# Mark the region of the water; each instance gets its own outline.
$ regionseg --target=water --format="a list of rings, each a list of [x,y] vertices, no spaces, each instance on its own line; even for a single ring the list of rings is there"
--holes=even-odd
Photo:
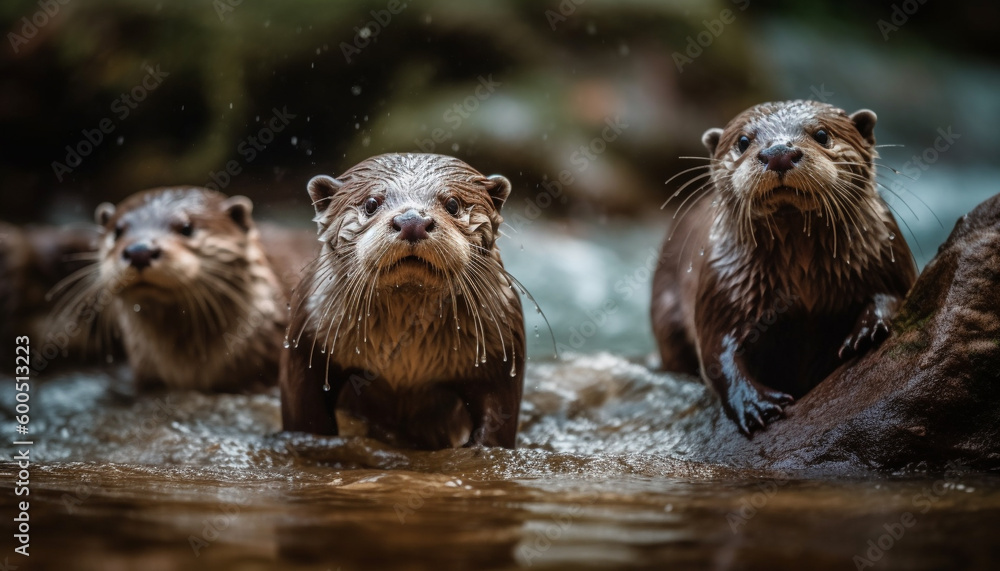
[[[14,496],[15,467],[9,460],[0,464],[0,517],[9,546],[18,500],[30,499],[31,559],[11,555],[10,562],[26,569],[388,569],[775,568],[857,569],[857,557],[871,558],[878,568],[990,568],[1000,554],[994,538],[1000,526],[1000,480],[992,474],[896,474],[861,480],[802,478],[794,474],[756,473],[694,462],[677,452],[685,419],[713,401],[701,384],[647,367],[654,347],[647,317],[651,267],[669,215],[641,222],[538,224],[510,233],[501,242],[508,269],[524,282],[548,317],[561,358],[556,362],[545,321],[526,303],[529,348],[518,450],[468,449],[422,452],[396,450],[374,441],[281,434],[278,391],[257,395],[205,395],[184,392],[135,395],[124,369],[44,372],[32,387],[30,497]],[[935,177],[948,175],[941,169],[908,186],[943,219],[940,227],[931,216],[912,221],[926,261],[958,217],[986,195],[960,201],[939,192]],[[14,383],[0,378],[0,432],[13,435]]]
[[[686,413],[677,407],[704,393],[699,385],[652,372],[640,365],[606,353],[529,366],[519,450],[465,449],[430,452],[397,451],[373,441],[281,434],[277,392],[254,396],[183,393],[132,395],[124,373],[99,371],[52,376],[32,393],[33,466],[31,470],[31,566],[26,568],[126,569],[266,569],[281,569],[542,568],[663,568],[669,566],[710,568],[797,567],[796,561],[809,560],[814,568],[846,569],[908,511],[915,521],[882,557],[893,568],[984,567],[999,554],[993,537],[1000,522],[1000,481],[990,475],[910,476],[863,481],[795,479],[794,475],[750,473],[686,461],[672,455],[673,421]],[[15,509],[12,465],[0,468],[0,506],[8,534]],[[3,383],[2,402],[12,403],[11,383]]]

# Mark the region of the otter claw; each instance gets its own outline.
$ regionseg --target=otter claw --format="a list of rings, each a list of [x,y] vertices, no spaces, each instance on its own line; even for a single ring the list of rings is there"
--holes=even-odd
[[[854,330],[847,338],[838,352],[838,357],[843,360],[853,356],[862,354],[869,349],[877,346],[889,336],[889,319],[868,309],[859,317]]]
[[[768,424],[784,415],[784,407],[792,403],[794,399],[789,395],[776,391],[764,390],[749,384],[744,390],[734,391],[724,404],[724,408],[727,413],[735,422],[741,433],[748,437],[752,435],[754,431],[765,428]]]

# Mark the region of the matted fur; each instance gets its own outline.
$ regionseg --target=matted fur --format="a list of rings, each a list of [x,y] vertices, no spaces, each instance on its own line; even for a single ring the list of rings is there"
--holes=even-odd
[[[721,395],[726,413],[747,433],[780,415],[784,405],[805,393],[841,362],[837,354],[865,348],[887,331],[891,315],[917,276],[911,254],[890,211],[876,191],[874,113],[864,110],[851,115],[830,105],[809,100],[759,104],[738,115],[723,129],[709,129],[702,138],[710,154],[707,164],[684,172],[704,170],[685,186],[703,180],[679,211],[679,220],[669,232],[654,279],[652,311],[653,326],[665,368],[698,374]],[[758,154],[775,144],[803,153],[787,172],[769,170]],[[816,139],[821,129],[829,136],[825,145]],[[750,139],[746,150],[739,149],[741,136]]]
[[[310,182],[322,251],[293,297],[288,342],[290,363],[282,368],[283,408],[286,429],[339,434],[334,411],[344,385],[371,408],[377,400],[403,403],[400,408],[379,402],[380,411],[393,409],[392,418],[368,418],[369,422],[393,427],[395,443],[420,447],[438,447],[449,439],[437,433],[457,430],[414,425],[410,419],[425,394],[443,385],[458,394],[469,409],[471,438],[453,444],[478,443],[513,447],[523,374],[524,348],[523,318],[514,280],[505,272],[496,243],[502,218],[499,211],[511,188],[505,178],[484,176],[457,158],[428,154],[389,154],[372,157],[335,178],[317,177]],[[427,239],[414,243],[399,239],[392,225],[393,218],[411,209],[434,220]],[[486,435],[481,429],[499,415],[506,415],[502,429]],[[447,212],[446,201],[455,198],[460,206],[456,213]],[[366,201],[378,200],[377,212],[367,214]],[[325,400],[326,407],[309,410],[313,399]],[[427,437],[412,434],[427,429]]]

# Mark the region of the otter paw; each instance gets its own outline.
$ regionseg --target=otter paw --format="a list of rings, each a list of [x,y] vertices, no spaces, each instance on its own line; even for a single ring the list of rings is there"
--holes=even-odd
[[[784,413],[784,407],[794,402],[793,396],[749,383],[745,383],[740,387],[730,391],[724,403],[724,407],[730,418],[734,420],[742,433],[749,437],[754,431],[764,428],[770,422],[782,417]]]
[[[853,329],[844,342],[838,353],[839,358],[844,360],[856,355],[860,355],[868,350],[877,346],[889,336],[891,325],[891,319],[888,313],[880,310],[873,304],[869,304],[858,318]]]

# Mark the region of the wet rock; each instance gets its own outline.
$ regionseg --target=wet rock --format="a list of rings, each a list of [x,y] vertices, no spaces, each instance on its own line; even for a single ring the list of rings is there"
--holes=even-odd
[[[876,350],[841,367],[786,411],[788,417],[747,440],[716,406],[687,420],[688,432],[677,447],[687,458],[760,469],[846,473],[921,468],[939,470],[952,461],[973,469],[1000,469],[1000,250],[1000,194],[986,201],[958,221],[952,233],[916,282],[895,322],[893,335]]]

